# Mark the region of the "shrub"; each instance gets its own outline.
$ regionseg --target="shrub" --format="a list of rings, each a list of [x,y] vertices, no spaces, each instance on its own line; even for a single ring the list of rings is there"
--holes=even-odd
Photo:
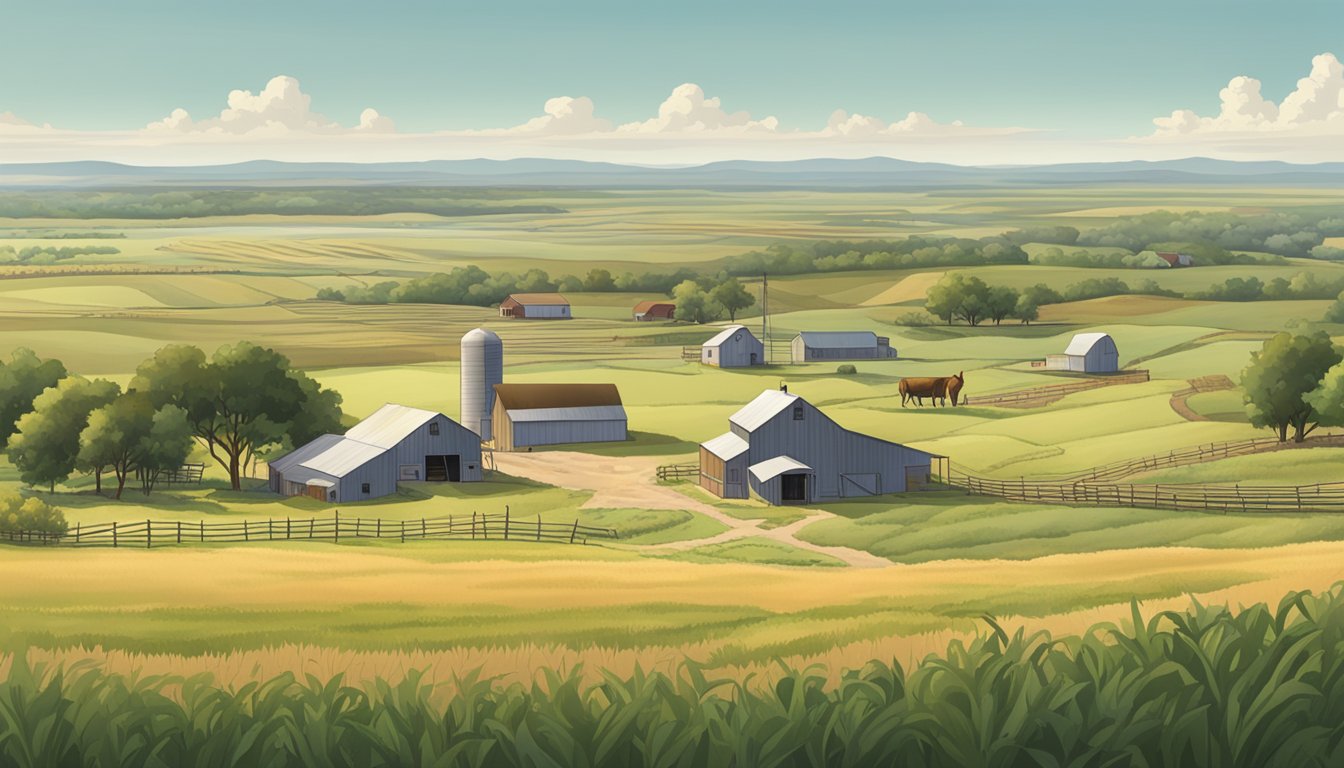
[[[851,364],[843,364],[837,367],[837,374],[844,375],[853,375],[857,374],[857,367]]]
[[[38,532],[56,534],[64,534],[68,527],[64,514],[58,509],[37,498],[24,498],[16,493],[0,494],[0,532]]]
[[[893,319],[894,325],[909,327],[925,327],[937,324],[937,320],[928,313],[921,311],[910,311],[902,314]]]

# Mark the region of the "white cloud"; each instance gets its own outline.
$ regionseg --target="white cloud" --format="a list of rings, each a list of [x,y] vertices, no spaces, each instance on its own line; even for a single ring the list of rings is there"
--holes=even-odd
[[[531,119],[525,123],[506,130],[500,133],[552,135],[577,135],[591,133],[600,133],[612,130],[610,121],[596,117],[594,104],[591,98],[562,96],[548,99],[544,105],[544,115]]]
[[[729,113],[723,109],[719,97],[707,98],[703,89],[695,83],[685,83],[675,88],[659,107],[658,116],[647,120],[623,124],[618,128],[619,132],[657,134],[701,134],[719,131],[740,133],[755,132],[773,132],[779,129],[779,121],[773,115],[756,121],[745,111]]]
[[[385,132],[394,130],[393,122],[372,109],[364,109],[357,127],[348,129],[311,110],[311,96],[302,91],[297,78],[281,75],[273,78],[258,93],[240,89],[229,92],[226,108],[216,117],[196,120],[184,109],[175,109],[165,118],[148,124],[144,130],[151,132],[208,133],[240,136],[259,133],[272,134],[297,133],[340,133],[349,130]]]
[[[997,135],[1027,132],[1025,128],[974,128],[966,126],[959,120],[941,124],[925,113],[912,111],[900,120],[889,124],[877,117],[849,113],[841,109],[833,112],[822,134],[855,139],[869,139],[913,137],[950,137],[980,135]]]
[[[1344,136],[1344,66],[1333,53],[1324,53],[1313,58],[1311,71],[1308,77],[1299,80],[1295,89],[1278,104],[1262,95],[1260,80],[1246,76],[1235,77],[1220,92],[1220,110],[1217,116],[1202,116],[1190,109],[1175,110],[1168,116],[1153,119],[1156,130],[1152,137],[1241,137],[1258,133],[1284,137],[1293,135],[1314,136],[1329,134]]]

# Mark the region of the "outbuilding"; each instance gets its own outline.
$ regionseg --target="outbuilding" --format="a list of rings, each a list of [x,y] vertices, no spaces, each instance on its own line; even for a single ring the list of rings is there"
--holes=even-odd
[[[890,346],[890,337],[881,337],[870,331],[805,331],[799,333],[791,342],[791,355],[793,363],[842,360],[865,360],[894,359],[897,355],[896,350]]]
[[[1113,373],[1119,371],[1119,358],[1117,346],[1109,334],[1100,332],[1075,334],[1062,355],[1051,355],[1047,357],[1045,367],[1049,370],[1058,370],[1087,373]]]
[[[627,439],[627,417],[617,387],[613,384],[536,384],[502,383],[495,386],[496,395],[492,420],[493,448],[503,451],[513,451],[546,445],[623,441]]]
[[[755,337],[749,329],[742,325],[731,325],[701,345],[701,363],[724,368],[735,367],[745,367],[764,364],[764,347],[761,341]]]
[[[567,299],[559,293],[519,293],[508,296],[499,306],[500,317],[522,319],[568,319],[572,318],[570,305]]]
[[[675,304],[670,302],[649,300],[640,302],[633,307],[633,320],[638,321],[653,321],[660,320],[669,321],[673,319],[675,314]]]
[[[700,486],[722,498],[747,498],[753,494],[770,504],[803,504],[826,500],[919,490],[929,485],[934,462],[945,458],[843,428],[806,400],[785,390],[767,390],[729,418],[729,431],[700,445]]]
[[[402,481],[469,482],[482,480],[481,449],[479,436],[440,413],[388,403],[342,435],[326,434],[269,463],[268,470],[271,491],[287,496],[306,495],[323,501],[345,503],[376,498],[394,493]]]

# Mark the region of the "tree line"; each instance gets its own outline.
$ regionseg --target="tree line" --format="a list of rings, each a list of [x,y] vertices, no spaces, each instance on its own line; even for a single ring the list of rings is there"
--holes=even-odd
[[[791,275],[841,271],[967,266],[1028,263],[1027,254],[1020,246],[1002,237],[990,237],[979,239],[913,236],[898,240],[820,241],[809,243],[776,243],[761,251],[754,251],[726,259],[723,263],[723,270],[730,276]]]
[[[1159,211],[1120,218],[1106,225],[1084,231],[1068,226],[1051,226],[1028,228],[1005,233],[1005,239],[1019,244],[1036,243],[1123,248],[1136,253],[1145,250],[1177,250],[1163,246],[1176,244],[1209,250],[1202,254],[1207,263],[1238,263],[1220,261],[1230,251],[1256,251],[1288,257],[1344,258],[1344,249],[1324,245],[1325,238],[1344,236],[1344,218],[1335,207],[1324,208],[1249,214],[1198,211],[1182,213]]]
[[[369,286],[352,286],[341,288],[323,288],[317,292],[316,299],[357,304],[422,303],[474,306],[495,306],[511,294],[535,292],[647,292],[668,295],[682,282],[701,278],[698,272],[683,268],[672,272],[625,273],[615,276],[607,269],[593,268],[583,277],[569,275],[554,279],[543,269],[531,269],[521,274],[503,272],[493,275],[474,265],[415,278],[404,282],[385,281]]]
[[[51,490],[77,472],[93,475],[97,492],[102,492],[104,474],[115,478],[115,498],[120,499],[127,484],[134,481],[143,493],[150,494],[164,474],[181,468],[199,443],[228,474],[231,488],[239,491],[244,469],[266,445],[301,445],[324,433],[341,431],[341,396],[293,368],[286,357],[272,350],[245,342],[221,347],[211,356],[190,345],[167,345],[141,364],[126,389],[111,381],[71,375],[60,361],[40,359],[32,350],[18,349],[9,362],[0,364],[0,439],[24,483]]]
[[[49,264],[83,255],[115,255],[121,252],[118,248],[109,246],[69,246],[63,247],[41,246],[33,246],[17,249],[12,246],[4,245],[0,247],[0,263]]]

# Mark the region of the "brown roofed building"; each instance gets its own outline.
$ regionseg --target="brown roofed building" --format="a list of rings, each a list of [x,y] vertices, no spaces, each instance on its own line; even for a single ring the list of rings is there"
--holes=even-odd
[[[1172,268],[1193,266],[1194,260],[1189,254],[1174,252],[1156,252],[1157,257],[1163,260]]]
[[[499,306],[500,317],[511,318],[542,319],[568,319],[572,317],[568,300],[559,293],[517,293],[507,297]]]
[[[496,450],[513,451],[540,445],[620,441],[627,440],[627,417],[617,387],[613,384],[505,384],[495,385],[496,398],[492,418],[493,443]]]
[[[675,312],[675,303],[651,300],[639,302],[633,309],[633,320],[638,321],[673,320]]]

